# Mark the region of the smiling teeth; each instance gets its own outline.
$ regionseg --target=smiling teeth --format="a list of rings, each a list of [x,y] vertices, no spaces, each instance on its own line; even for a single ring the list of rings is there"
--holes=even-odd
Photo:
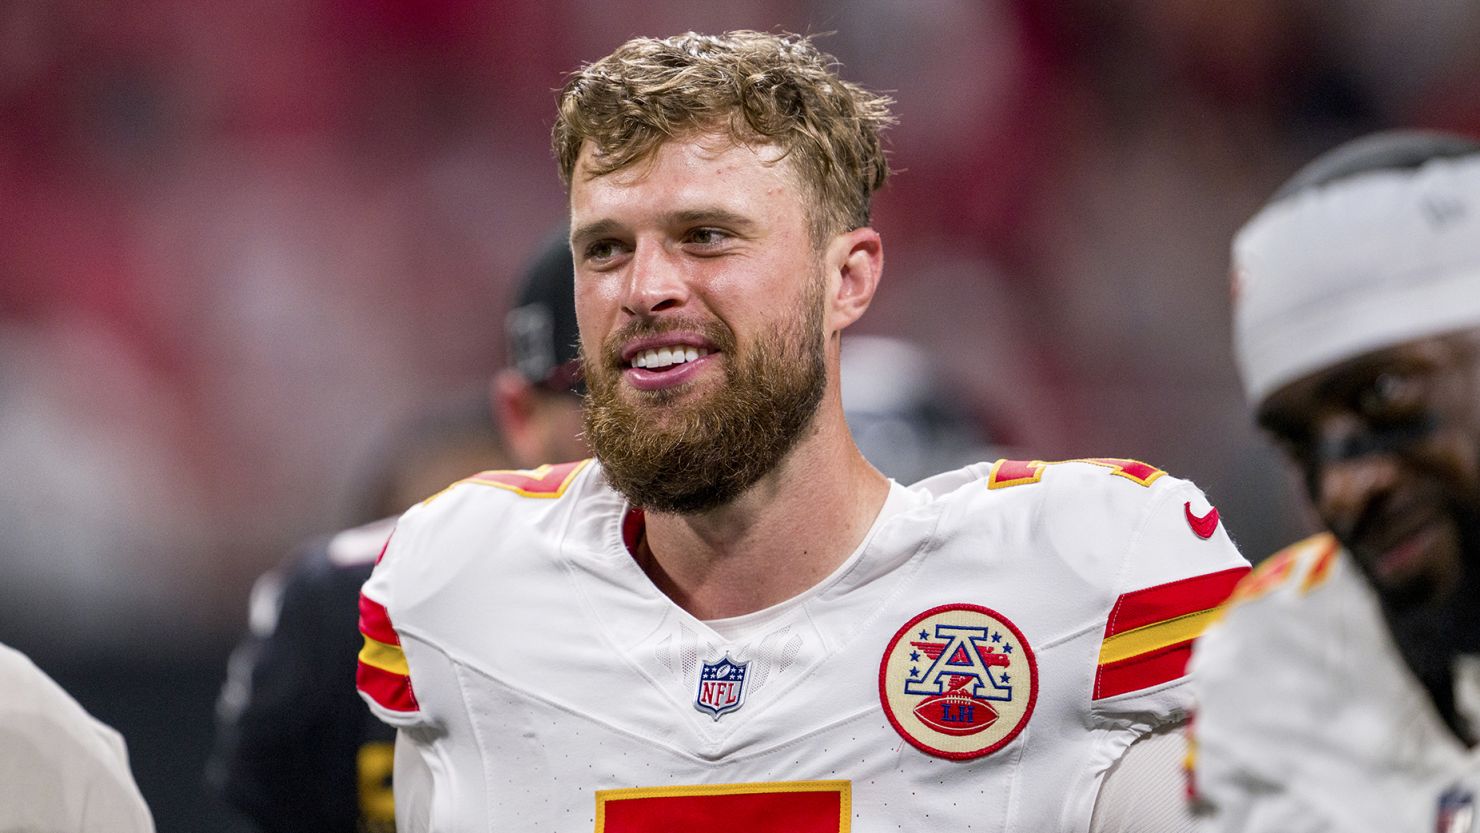
[[[709,353],[709,349],[690,347],[657,348],[646,350],[634,356],[631,362],[631,367],[650,369],[658,369],[681,363],[692,362]]]

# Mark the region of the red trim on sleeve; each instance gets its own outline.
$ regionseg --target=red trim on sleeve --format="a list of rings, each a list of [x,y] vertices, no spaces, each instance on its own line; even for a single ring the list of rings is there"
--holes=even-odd
[[[361,593],[359,600],[359,629],[361,633],[379,642],[394,645],[401,645],[400,640],[392,625],[386,608]]]
[[[358,689],[370,697],[382,707],[393,711],[406,712],[419,712],[419,705],[413,692],[410,678],[360,662],[357,667],[356,682]]]
[[[1104,636],[1108,637],[1148,625],[1216,607],[1227,599],[1240,579],[1249,571],[1249,567],[1237,567],[1217,572],[1193,577],[1123,594],[1119,597],[1108,620]]]
[[[1185,674],[1187,664],[1190,659],[1194,640],[1189,640],[1150,652],[1100,666],[1096,678],[1094,699],[1101,699],[1155,686],[1178,679]]]

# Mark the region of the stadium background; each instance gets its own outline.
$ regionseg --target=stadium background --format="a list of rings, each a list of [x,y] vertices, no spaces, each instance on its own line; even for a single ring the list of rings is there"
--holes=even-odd
[[[258,0],[254,2],[14,0],[0,5],[0,616],[0,639],[26,651],[130,742],[136,774],[163,831],[236,830],[200,788],[201,770],[227,650],[244,625],[248,585],[302,537],[347,524],[378,444],[423,403],[477,387],[502,357],[500,322],[511,279],[563,213],[563,196],[547,146],[554,94],[565,72],[633,35],[747,27],[820,33],[851,79],[895,95],[901,123],[890,139],[897,176],[875,203],[889,261],[881,297],[858,331],[903,336],[926,346],[997,439],[1049,460],[1090,454],[1139,457],[1198,481],[1218,505],[1247,554],[1255,559],[1308,529],[1288,479],[1248,425],[1228,349],[1227,243],[1232,232],[1299,163],[1341,140],[1385,126],[1436,127],[1480,134],[1480,6],[1468,1],[1166,0],[1114,3],[1092,0],[733,0],[713,5],[682,0]]]

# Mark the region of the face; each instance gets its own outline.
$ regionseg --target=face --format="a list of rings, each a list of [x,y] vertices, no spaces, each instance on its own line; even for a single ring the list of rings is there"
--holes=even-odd
[[[1303,473],[1309,494],[1326,524],[1350,550],[1391,611],[1398,613],[1439,608],[1470,594],[1480,572],[1480,357],[1479,332],[1414,341],[1363,356],[1297,381],[1271,395],[1260,408],[1259,423],[1276,436]]]
[[[602,462],[609,481],[632,502],[657,512],[702,512],[731,501],[776,467],[808,429],[822,397],[827,380],[824,259],[808,233],[807,202],[791,168],[773,147],[737,145],[722,137],[702,136],[665,143],[648,161],[593,179],[584,174],[586,155],[578,162],[571,188],[572,244],[576,268],[576,301],[588,395],[585,416],[586,437]]]

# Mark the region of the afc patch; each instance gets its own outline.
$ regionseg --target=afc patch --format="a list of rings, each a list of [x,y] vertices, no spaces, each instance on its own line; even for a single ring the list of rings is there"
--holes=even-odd
[[[907,742],[928,754],[955,760],[966,760],[988,755],[1009,743],[1025,726],[1033,710],[1037,694],[1037,663],[1029,644],[1017,627],[997,612],[977,605],[959,603],[934,607],[915,616],[896,633],[884,651],[879,674],[880,699],[887,719]]]
[[[695,702],[696,710],[710,714],[716,722],[722,715],[739,709],[743,705],[749,661],[736,663],[727,654],[720,660],[713,663],[706,662],[702,666]]]

